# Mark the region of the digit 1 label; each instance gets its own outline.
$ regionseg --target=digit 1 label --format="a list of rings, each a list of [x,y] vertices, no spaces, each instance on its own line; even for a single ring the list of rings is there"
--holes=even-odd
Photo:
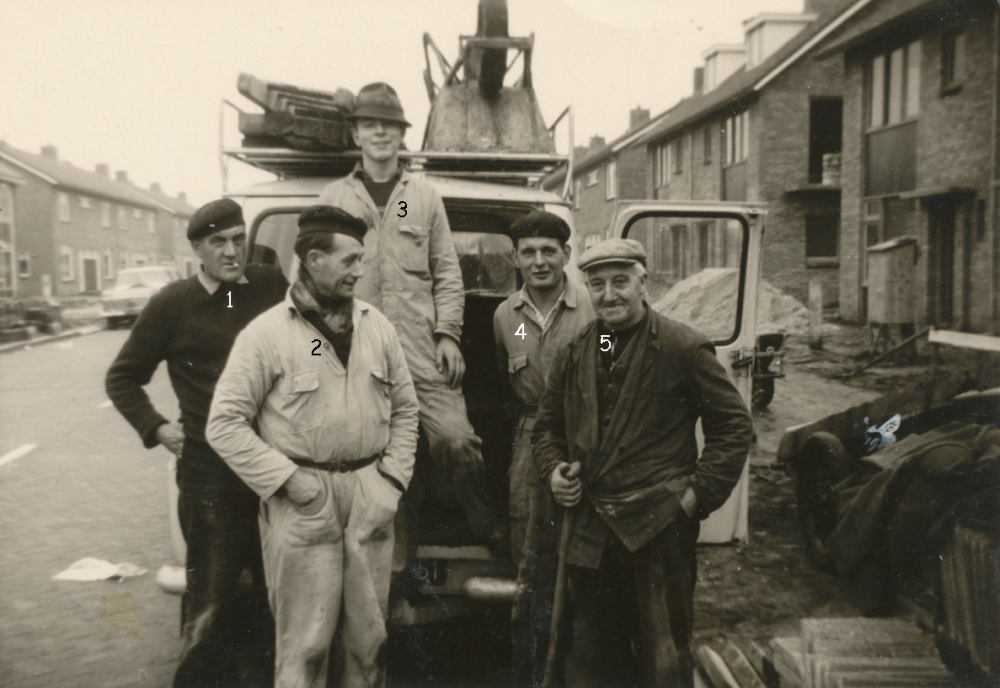
[[[228,308],[232,308],[231,296],[232,292],[230,290],[228,293]]]
[[[526,337],[525,326],[523,322],[522,322],[519,327],[515,332],[515,336],[520,336],[523,341]]]

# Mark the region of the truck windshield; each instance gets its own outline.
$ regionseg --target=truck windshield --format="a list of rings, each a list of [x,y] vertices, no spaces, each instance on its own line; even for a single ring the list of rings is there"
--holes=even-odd
[[[159,268],[152,268],[143,270],[123,270],[118,273],[116,281],[117,285],[132,286],[148,286],[165,284],[171,282],[175,278],[170,271]]]

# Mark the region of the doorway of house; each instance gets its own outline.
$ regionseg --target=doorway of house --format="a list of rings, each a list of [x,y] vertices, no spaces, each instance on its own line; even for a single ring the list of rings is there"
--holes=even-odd
[[[84,290],[87,293],[96,293],[99,291],[98,282],[98,263],[97,259],[91,258],[83,258]]]
[[[953,301],[954,297],[954,274],[956,207],[954,202],[949,200],[934,201],[928,205],[929,223],[928,298],[928,322],[940,326],[952,325],[954,317]]]

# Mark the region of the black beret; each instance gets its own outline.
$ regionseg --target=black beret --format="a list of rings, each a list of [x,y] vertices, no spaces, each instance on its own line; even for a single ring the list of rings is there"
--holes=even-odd
[[[515,245],[519,239],[533,237],[558,239],[563,245],[570,238],[570,229],[565,220],[552,213],[544,211],[535,211],[520,217],[513,222],[509,231],[509,235]]]
[[[216,232],[245,224],[240,205],[231,199],[223,198],[206,204],[199,208],[190,219],[186,237],[192,241],[206,237]]]
[[[339,208],[327,205],[315,205],[303,210],[299,217],[298,222],[299,229],[298,238],[313,233],[339,233],[352,237],[362,244],[368,228],[366,222],[362,219],[354,216]]]

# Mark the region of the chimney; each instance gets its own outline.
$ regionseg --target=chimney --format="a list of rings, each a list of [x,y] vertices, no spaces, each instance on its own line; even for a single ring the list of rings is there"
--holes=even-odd
[[[120,171],[116,171],[116,181],[121,183],[128,184],[129,180],[126,171],[118,170]]]
[[[182,191],[178,193],[177,198],[179,201],[184,202],[186,203],[187,201],[186,193]]]
[[[820,14],[832,4],[831,0],[804,0],[804,4],[803,13],[808,14]]]
[[[41,156],[54,160],[58,160],[58,155],[56,147],[51,145],[46,145],[41,147]]]
[[[108,164],[100,163],[95,166],[95,172],[106,178],[110,177],[109,176],[109,171]]]
[[[159,182],[152,182],[150,186],[150,190],[157,193],[162,193],[162,190]]]
[[[646,123],[650,120],[650,111],[637,106],[636,108],[630,111],[629,120],[629,130],[634,129]]]
[[[702,95],[704,91],[704,66],[699,66],[694,68],[694,95]]]
[[[596,135],[591,137],[588,149],[590,153],[594,152],[605,146],[605,138]]]
[[[588,155],[589,151],[588,147],[584,146],[574,146],[574,156],[576,160],[580,160]]]

